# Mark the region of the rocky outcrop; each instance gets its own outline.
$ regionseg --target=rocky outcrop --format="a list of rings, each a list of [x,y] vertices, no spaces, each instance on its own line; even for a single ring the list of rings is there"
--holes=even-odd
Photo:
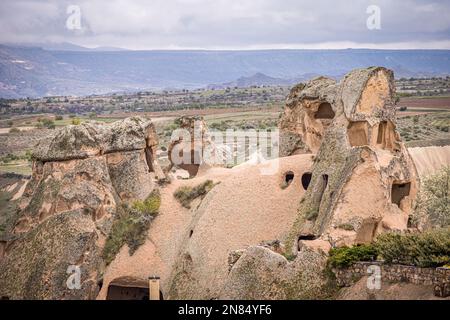
[[[376,235],[386,231],[407,229],[409,216],[417,190],[416,169],[395,128],[395,110],[392,72],[386,69],[375,67],[352,71],[339,83],[324,77],[317,78],[293,88],[287,100],[285,110],[280,123],[280,153],[285,156],[300,153],[315,153],[311,171],[303,173],[301,180],[305,192],[299,199],[298,215],[288,235],[280,240],[283,256],[268,248],[252,247],[239,252],[239,256],[233,259],[233,265],[221,292],[222,298],[286,299],[323,298],[333,294],[333,287],[329,287],[324,276],[326,254],[331,247],[371,242]]]
[[[320,77],[293,89],[287,101],[286,108],[280,123],[281,136],[288,134],[291,138],[291,144],[285,145],[282,151],[285,155],[300,152],[314,152],[316,155],[307,192],[301,201],[298,220],[294,225],[287,246],[293,248],[293,255],[298,249],[298,240],[319,239],[327,241],[332,245],[346,245],[371,242],[377,234],[390,230],[403,230],[407,228],[408,219],[417,189],[416,169],[396,129],[393,76],[392,71],[379,67],[372,67],[349,72],[339,84],[331,79]],[[292,137],[294,133],[299,142]]]
[[[180,168],[189,172],[190,177],[196,176],[201,166],[215,166],[225,164],[224,159],[224,150],[214,144],[210,135],[206,122],[199,116],[192,117],[184,116],[176,120],[179,128],[173,132],[168,150],[168,156],[170,163],[169,171],[173,167]]]
[[[308,249],[302,250],[296,260],[291,262],[281,255],[274,252],[270,249],[258,246],[254,246],[247,249],[233,266],[221,293],[220,299],[251,299],[258,300],[275,299],[279,300],[306,299],[322,299],[329,298],[332,291],[327,288],[328,280],[322,271],[325,267],[327,258],[325,254]]]
[[[25,190],[21,210],[11,228],[1,240],[4,248],[0,262],[0,295],[15,298],[61,299],[66,298],[95,298],[98,291],[97,282],[100,278],[103,266],[101,254],[102,249],[117,213],[118,206],[137,199],[145,199],[155,187],[155,180],[164,176],[156,160],[157,137],[152,122],[135,116],[109,125],[93,122],[75,126],[68,126],[59,130],[49,139],[40,141],[34,152],[33,175]],[[67,270],[76,266],[81,270],[81,289],[70,289],[66,286]]]

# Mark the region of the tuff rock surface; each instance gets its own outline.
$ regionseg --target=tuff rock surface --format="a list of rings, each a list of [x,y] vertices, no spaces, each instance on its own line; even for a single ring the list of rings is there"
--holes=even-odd
[[[100,281],[104,266],[101,255],[102,249],[117,213],[118,206],[136,199],[144,199],[155,187],[155,179],[163,177],[155,156],[158,141],[152,122],[139,117],[133,117],[107,125],[95,122],[65,127],[57,131],[53,137],[39,142],[33,154],[34,161],[32,177],[25,190],[21,204],[22,208],[11,227],[0,240],[3,248],[0,258],[0,295],[12,298],[51,299],[94,299],[99,289],[96,282]],[[65,285],[69,275],[68,268],[80,267],[81,272],[81,290],[71,290]]]

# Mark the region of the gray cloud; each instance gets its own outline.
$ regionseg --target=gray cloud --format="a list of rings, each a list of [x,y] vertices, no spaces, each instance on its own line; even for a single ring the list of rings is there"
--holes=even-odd
[[[90,46],[114,46],[135,49],[176,48],[204,48],[208,49],[233,48],[256,48],[349,47],[450,48],[450,1],[400,0],[362,0],[358,1],[338,0],[246,0],[78,0],[68,1],[44,0],[40,1],[22,0],[2,0],[0,4],[0,42],[7,43],[70,42]],[[66,9],[69,4],[80,5],[82,16],[82,30],[75,32],[64,28],[67,17]],[[381,30],[368,30],[366,26],[366,8],[373,3],[381,8]]]

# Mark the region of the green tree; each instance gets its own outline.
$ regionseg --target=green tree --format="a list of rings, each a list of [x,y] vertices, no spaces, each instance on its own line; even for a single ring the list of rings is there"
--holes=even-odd
[[[448,166],[443,168],[434,174],[423,179],[421,188],[418,195],[416,207],[412,217],[413,224],[418,225],[422,225],[426,227],[434,227],[439,226],[441,227],[450,226],[450,166]]]

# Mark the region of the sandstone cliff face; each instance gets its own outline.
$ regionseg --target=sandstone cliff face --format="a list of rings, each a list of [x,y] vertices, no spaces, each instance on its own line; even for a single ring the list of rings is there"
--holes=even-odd
[[[299,218],[293,228],[290,240],[294,243],[293,254],[297,249],[297,241],[312,238],[318,238],[336,245],[371,242],[378,233],[390,230],[402,230],[407,228],[408,218],[417,189],[416,170],[413,163],[396,130],[393,76],[391,71],[378,67],[351,71],[339,84],[327,78],[314,79],[302,87],[294,88],[288,99],[285,113],[280,124],[281,134],[295,132],[301,143],[294,143],[283,150],[285,154],[296,153],[295,145],[303,144],[306,151],[317,152],[307,192],[300,205]]]
[[[155,179],[163,177],[155,156],[157,141],[155,130],[151,122],[135,116],[109,125],[94,123],[87,123],[77,126],[68,126],[58,131],[51,139],[43,140],[38,144],[34,153],[33,176],[24,193],[21,210],[12,228],[2,240],[4,248],[0,263],[0,295],[15,298],[59,299],[64,298],[95,298],[98,291],[97,282],[100,278],[103,265],[101,253],[105,241],[117,212],[118,206],[132,200],[145,198],[155,187]],[[79,266],[81,271],[81,290],[70,290],[65,283],[68,277],[67,270],[69,266]]]

